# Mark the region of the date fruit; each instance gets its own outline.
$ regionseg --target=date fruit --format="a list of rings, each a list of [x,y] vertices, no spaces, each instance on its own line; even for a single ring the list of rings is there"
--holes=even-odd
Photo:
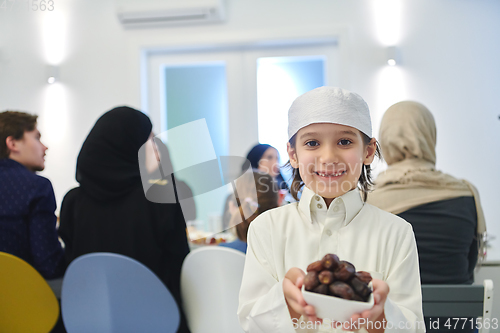
[[[318,273],[315,271],[309,271],[305,277],[304,280],[304,284],[305,290],[310,291],[311,291],[315,288],[320,284],[320,281],[318,279]]]
[[[334,275],[337,280],[346,281],[350,280],[355,274],[356,273],[354,265],[346,261],[341,261],[339,266],[337,270],[334,273]]]
[[[334,254],[326,254],[321,261],[324,269],[327,269],[333,272],[334,271],[339,267],[340,262],[338,256]]]
[[[307,272],[313,271],[320,272],[323,270],[323,267],[321,259],[310,264],[307,268]]]
[[[324,284],[321,284],[317,286],[313,291],[314,292],[325,295],[329,295],[329,286]]]
[[[363,282],[367,284],[371,282],[372,278],[370,274],[370,273],[363,271],[359,271],[357,272],[356,273],[356,277],[357,277]]]
[[[339,281],[337,281],[329,285],[329,289],[332,295],[345,299],[349,300],[353,299],[354,295],[354,290],[347,283]]]
[[[365,301],[365,299],[361,297],[361,296],[356,293],[354,293],[354,298],[353,296],[352,300],[363,302]]]
[[[370,295],[371,291],[367,284],[366,284],[356,277],[353,277],[350,282],[350,284],[356,293],[360,295],[362,298],[366,298]]]
[[[321,260],[311,263],[307,268],[307,274],[304,280],[304,289],[316,293],[338,297],[348,300],[362,301],[367,302],[372,291],[368,284],[372,280],[371,276],[368,272],[362,271],[356,272],[355,267],[352,263],[342,260],[341,262],[336,254],[327,254]]]
[[[318,278],[320,283],[328,285],[334,282],[334,276],[332,272],[328,270],[323,270],[323,271],[319,273]]]

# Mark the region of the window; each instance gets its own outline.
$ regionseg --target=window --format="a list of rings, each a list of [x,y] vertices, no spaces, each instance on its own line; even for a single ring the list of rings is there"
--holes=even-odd
[[[330,39],[302,44],[290,42],[275,46],[260,46],[240,45],[228,47],[216,47],[209,50],[201,48],[188,50],[168,50],[145,53],[143,91],[143,108],[152,119],[155,133],[160,133],[175,127],[204,117],[217,157],[226,155],[235,156],[245,156],[249,149],[258,142],[271,144],[279,150],[282,164],[288,160],[286,152],[287,130],[287,111],[294,98],[303,93],[321,85],[338,85],[338,52],[335,40]],[[226,197],[232,190],[231,185],[196,197],[198,227],[208,232],[221,232],[220,218]],[[185,159],[188,152],[182,147],[170,147],[166,137],[161,137],[170,149],[175,171],[176,160]],[[189,179],[189,175],[183,174],[185,182],[191,187],[196,187],[195,183]],[[188,133],[196,139],[198,133]],[[232,166],[230,170],[239,170],[238,166]],[[233,179],[240,175],[234,174]]]

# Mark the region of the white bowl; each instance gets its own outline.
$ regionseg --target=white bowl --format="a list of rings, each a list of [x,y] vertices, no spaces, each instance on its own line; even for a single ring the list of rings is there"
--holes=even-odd
[[[374,304],[373,293],[370,296],[367,302],[348,300],[333,296],[320,294],[314,292],[306,291],[303,285],[302,290],[303,297],[307,304],[314,306],[317,318],[328,319],[335,321],[344,322],[349,320],[353,314],[359,313],[372,308]],[[371,282],[370,282],[369,286],[372,290]]]

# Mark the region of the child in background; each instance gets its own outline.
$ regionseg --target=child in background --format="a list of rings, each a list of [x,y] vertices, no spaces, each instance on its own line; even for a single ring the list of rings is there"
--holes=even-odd
[[[421,325],[423,319],[417,250],[411,225],[398,217],[363,202],[371,184],[370,164],[379,152],[376,141],[372,136],[370,115],[367,103],[358,95],[339,88],[320,87],[299,96],[293,103],[289,111],[288,146],[289,162],[294,170],[294,179],[291,188],[292,193],[298,200],[298,192],[302,189],[300,201],[264,213],[251,223],[248,233],[248,248],[240,294],[238,316],[245,332],[274,332],[279,333],[296,332],[297,322],[318,320],[314,307],[305,303],[301,290],[307,265],[320,259],[327,253],[337,254],[339,258],[353,263],[356,269],[370,272],[373,278],[373,293],[375,304],[371,309],[355,315],[350,319],[355,323],[361,317],[373,322],[390,322],[384,332],[425,332]],[[325,327],[326,320],[316,328],[323,332],[335,332],[336,328]],[[360,331],[383,332],[364,325]],[[343,329],[360,329],[347,325]]]
[[[229,226],[235,228],[238,239],[229,243],[221,243],[218,245],[235,249],[245,253],[247,249],[247,234],[250,223],[260,214],[270,209],[278,207],[279,203],[278,190],[278,185],[271,175],[254,170],[252,173],[254,177],[242,177],[242,181],[247,183],[243,184],[238,184],[237,189],[239,200],[238,208],[233,212],[230,221]],[[242,218],[242,216],[250,216],[246,218]],[[251,184],[247,182],[255,182]]]

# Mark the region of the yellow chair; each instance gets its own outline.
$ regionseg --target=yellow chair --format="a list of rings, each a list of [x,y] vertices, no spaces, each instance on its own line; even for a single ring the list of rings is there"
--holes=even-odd
[[[23,260],[15,256],[0,251],[0,333],[46,333],[50,332],[56,323],[59,315],[59,304],[52,290],[44,279],[33,267]]]

